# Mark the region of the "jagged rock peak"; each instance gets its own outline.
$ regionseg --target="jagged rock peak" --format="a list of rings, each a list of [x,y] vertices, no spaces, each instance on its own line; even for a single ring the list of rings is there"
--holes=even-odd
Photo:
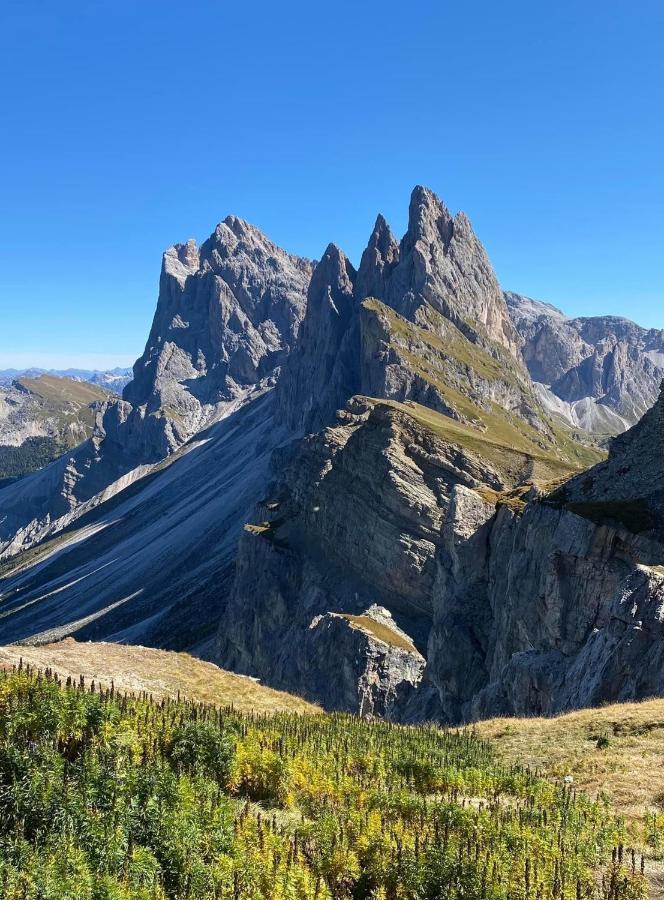
[[[523,357],[544,406],[555,415],[562,416],[573,426],[604,435],[620,433],[633,424],[656,402],[664,370],[664,330],[642,328],[627,319],[614,316],[603,316],[570,318],[551,305],[509,291],[505,296],[512,322],[523,340]]]
[[[194,241],[172,246],[165,253],[156,312],[144,353],[134,366],[134,380],[125,388],[124,398],[135,406],[146,406],[150,414],[164,411],[169,432],[177,427],[178,435],[168,439],[171,449],[219,414],[223,404],[234,401],[273,377],[294,344],[306,307],[306,294],[314,263],[283,251],[256,227],[235,216],[227,216],[198,250]]]
[[[175,278],[179,283],[183,283],[187,276],[197,271],[200,265],[200,256],[196,241],[190,238],[187,242],[173,245],[166,250],[163,256],[162,267],[162,272]]]
[[[361,300],[370,295],[386,303],[407,319],[431,328],[431,321],[426,312],[430,309],[450,320],[472,341],[489,347],[490,343],[502,345],[520,361],[518,337],[509,317],[502,291],[484,248],[475,235],[468,217],[462,211],[453,217],[446,206],[432,190],[419,185],[414,188],[410,199],[408,229],[398,246],[383,217],[379,216],[362,259],[357,284],[357,292]]]
[[[200,246],[200,264],[207,262],[214,271],[228,258],[249,255],[255,258],[256,262],[265,263],[271,258],[279,260],[287,260],[298,269],[310,275],[313,265],[311,261],[287,252],[277,245],[258,227],[235,215],[229,215],[217,225],[210,237]]]
[[[410,249],[418,240],[431,241],[437,241],[442,240],[444,245],[448,246],[452,236],[454,227],[454,221],[448,209],[432,190],[419,185],[413,189],[410,199],[408,229],[404,238],[404,245]]]
[[[383,215],[379,213],[367,246],[362,255],[357,280],[356,290],[360,299],[371,296],[384,296],[386,279],[399,258],[399,245]]]
[[[295,350],[288,359],[277,388],[278,417],[292,428],[313,431],[326,424],[337,408],[359,389],[359,319],[357,315],[354,286],[357,273],[342,250],[334,244],[329,244],[313,272],[307,296],[307,306]]]
[[[344,308],[348,305],[347,301],[352,295],[356,275],[356,271],[342,250],[335,243],[329,243],[321,259],[315,267],[312,277],[308,296],[315,301],[320,298],[320,287],[326,287],[330,289],[326,294],[334,305],[335,293],[339,290],[344,299]],[[341,309],[336,310],[341,313]]]

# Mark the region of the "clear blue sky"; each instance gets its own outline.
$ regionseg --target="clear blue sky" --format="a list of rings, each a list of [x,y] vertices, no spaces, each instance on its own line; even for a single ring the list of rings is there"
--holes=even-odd
[[[465,209],[487,248],[503,286],[554,302],[570,314],[624,313],[643,324],[664,327],[664,4],[659,0],[559,0],[555,2],[341,0],[335,3],[198,0],[1,0],[0,11],[0,365],[126,363],[141,352],[155,306],[161,254],[166,245],[192,236],[202,240],[231,211],[254,222],[288,250],[315,257],[334,239],[357,262],[378,210],[383,212],[399,235],[404,230],[409,192],[416,182],[435,188],[452,210]]]

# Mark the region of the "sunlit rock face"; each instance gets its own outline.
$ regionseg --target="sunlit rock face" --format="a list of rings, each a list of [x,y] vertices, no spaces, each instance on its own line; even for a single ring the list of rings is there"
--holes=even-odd
[[[507,291],[505,295],[511,319],[523,343],[523,357],[543,405],[552,414],[560,417],[574,427],[601,435],[617,435],[635,424],[656,401],[664,374],[664,330],[642,328],[627,319],[611,316],[569,318],[553,306]]]

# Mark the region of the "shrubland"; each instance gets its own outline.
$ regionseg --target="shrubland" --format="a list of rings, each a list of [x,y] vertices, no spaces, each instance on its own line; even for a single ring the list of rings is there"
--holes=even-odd
[[[6,900],[118,900],[128,898],[223,898],[227,900],[357,898],[428,900],[436,898],[547,900],[551,898],[642,898],[648,889],[638,856],[624,848],[624,827],[604,800],[587,798],[562,779],[546,780],[528,768],[504,764],[474,731],[448,731],[432,725],[409,727],[333,714],[255,714],[177,698],[121,695],[116,688],[27,669],[23,664],[0,674],[0,884]]]

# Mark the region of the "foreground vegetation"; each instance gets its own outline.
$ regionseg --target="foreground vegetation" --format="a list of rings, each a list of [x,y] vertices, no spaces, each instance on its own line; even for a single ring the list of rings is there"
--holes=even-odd
[[[664,862],[664,768],[661,763],[664,746],[664,699],[655,699],[642,702],[614,704],[598,708],[579,710],[552,718],[498,718],[478,723],[476,729],[479,736],[489,740],[498,758],[506,765],[516,761],[537,769],[551,779],[572,776],[577,787],[592,797],[606,797],[625,820],[629,842],[645,850],[650,858],[648,868],[652,880],[655,861]],[[664,896],[664,878],[660,895]]]
[[[131,698],[94,684],[62,684],[49,672],[36,674],[21,668],[0,674],[0,883],[3,898],[77,898],[243,898],[366,898],[427,900],[437,898],[641,898],[647,889],[638,857],[622,849],[622,827],[605,805],[575,794],[571,786],[544,780],[527,770],[499,765],[488,745],[473,734],[449,732],[430,726],[408,728],[336,715],[252,715],[176,699]]]

